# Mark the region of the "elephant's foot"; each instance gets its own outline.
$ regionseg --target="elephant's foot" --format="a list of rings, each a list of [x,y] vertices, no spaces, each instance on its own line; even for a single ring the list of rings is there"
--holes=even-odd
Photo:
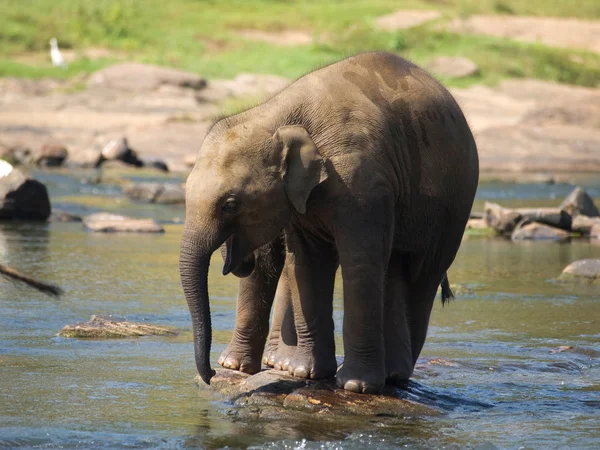
[[[309,350],[298,347],[296,347],[295,351],[289,360],[287,366],[287,370],[290,375],[300,378],[313,379],[319,379],[331,377],[335,375],[337,368],[337,363],[334,351],[329,354],[316,354]]]
[[[385,383],[385,373],[382,366],[382,369],[369,368],[352,364],[350,361],[345,361],[339,370],[336,375],[336,383],[337,387],[357,393],[374,394],[381,392]]]
[[[294,356],[296,351],[296,346],[289,346],[281,343],[278,345],[277,352],[273,356],[272,360],[273,364],[272,366],[277,370],[288,371],[290,362]]]
[[[270,367],[274,367],[277,351],[277,345],[276,343],[272,343],[270,339],[267,345],[263,354],[262,361],[263,364]]]
[[[400,354],[396,354],[389,356],[386,353],[386,383],[401,387],[406,386],[410,377],[412,376],[413,370],[412,358],[409,351],[404,355]]]
[[[218,363],[225,368],[239,371],[244,373],[253,374],[258,373],[261,368],[261,358],[253,355],[250,349],[246,349],[242,346],[236,345],[231,342],[218,359]]]

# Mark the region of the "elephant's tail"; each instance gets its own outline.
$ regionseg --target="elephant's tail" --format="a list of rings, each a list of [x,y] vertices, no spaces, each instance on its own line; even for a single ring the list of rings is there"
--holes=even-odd
[[[451,300],[455,298],[450,286],[447,274],[446,272],[441,282],[441,287],[442,305],[444,305]]]

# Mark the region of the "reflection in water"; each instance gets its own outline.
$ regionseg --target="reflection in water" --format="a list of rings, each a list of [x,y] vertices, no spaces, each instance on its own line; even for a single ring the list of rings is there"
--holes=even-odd
[[[254,446],[258,448],[410,448],[517,447],[522,446],[600,448],[598,395],[600,391],[598,286],[562,284],[554,280],[564,266],[576,259],[600,256],[600,248],[582,240],[568,244],[544,243],[513,243],[507,240],[467,237],[449,274],[451,283],[461,283],[462,296],[443,309],[437,301],[428,340],[406,397],[442,409],[442,415],[428,418],[284,416],[265,416],[233,405],[192,384],[195,373],[190,319],[179,282],[178,265],[179,225],[167,225],[165,235],[98,235],[85,232],[81,224],[66,223],[45,225],[7,224],[0,225],[0,253],[6,262],[64,287],[67,295],[58,300],[0,281],[0,447],[104,447],[235,448]],[[64,324],[87,320],[93,314],[112,314],[132,320],[178,327],[184,331],[179,336],[116,340],[71,340],[55,336]],[[221,276],[222,260],[216,255],[209,276],[214,333],[213,362],[228,343],[235,317],[236,279]],[[341,350],[341,282],[335,290],[336,341]],[[143,215],[139,205],[127,205],[122,212]],[[158,215],[168,215],[161,207],[143,205]]]

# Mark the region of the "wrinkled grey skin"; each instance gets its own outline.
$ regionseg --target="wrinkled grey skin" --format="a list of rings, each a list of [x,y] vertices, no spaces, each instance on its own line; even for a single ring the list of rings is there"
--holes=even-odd
[[[197,370],[207,384],[214,373],[210,366],[211,326],[207,279],[210,256],[225,242],[226,248],[225,274],[242,267],[255,251],[284,233],[287,252],[276,292],[291,298],[297,343],[287,358],[288,373],[303,378],[321,378],[336,375],[338,385],[353,392],[379,392],[387,378],[408,379],[424,343],[435,293],[458,250],[477,187],[478,165],[476,145],[464,116],[449,92],[422,69],[389,53],[364,53],[308,74],[265,103],[217,123],[204,140],[197,162],[186,183],[186,222],[181,244],[180,267],[182,283],[192,318]],[[344,298],[344,365],[336,372],[332,309],[333,283],[338,265],[342,270]]]

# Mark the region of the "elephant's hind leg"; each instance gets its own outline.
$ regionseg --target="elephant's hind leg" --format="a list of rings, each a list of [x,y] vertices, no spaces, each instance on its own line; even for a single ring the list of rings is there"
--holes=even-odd
[[[432,308],[441,279],[441,277],[434,276],[427,280],[420,283],[414,283],[410,285],[408,300],[408,323],[410,331],[411,342],[412,362],[413,368],[416,363],[425,342]]]
[[[273,367],[279,370],[287,370],[291,358],[297,344],[297,338],[291,301],[291,295],[288,277],[286,268],[284,267],[280,278],[275,297],[275,304],[269,340],[263,358],[263,363],[268,366]]]
[[[387,382],[398,385],[404,385],[412,374],[413,368],[411,342],[407,317],[407,305],[409,290],[402,264],[402,255],[394,252],[391,257],[385,277],[384,306],[384,336],[386,371]]]

